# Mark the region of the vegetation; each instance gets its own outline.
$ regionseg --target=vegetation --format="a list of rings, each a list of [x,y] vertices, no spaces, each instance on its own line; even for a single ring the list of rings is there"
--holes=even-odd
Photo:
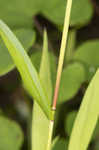
[[[19,1],[17,0],[6,1],[6,6],[5,1],[1,0],[0,3],[0,76],[0,150],[13,150],[11,149],[19,150],[23,149],[30,150],[67,150],[65,149],[72,150],[99,150],[99,145],[98,141],[99,135],[99,123],[98,119],[99,113],[99,91],[98,93],[99,85],[99,57],[98,53],[99,41],[96,34],[99,32],[97,27],[95,35],[90,33],[90,25],[93,30],[95,26],[92,24],[95,19],[98,25],[97,16],[99,15],[98,10],[98,1],[80,0],[65,0],[67,1],[53,0],[48,1],[42,0],[34,0],[30,1],[24,0]],[[42,36],[43,38],[43,45],[42,42]],[[90,38],[92,34],[92,38]]]

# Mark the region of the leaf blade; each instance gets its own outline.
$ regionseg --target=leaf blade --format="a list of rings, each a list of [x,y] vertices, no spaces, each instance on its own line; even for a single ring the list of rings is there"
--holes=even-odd
[[[98,69],[89,86],[86,92],[83,100],[79,111],[75,122],[74,125],[70,140],[69,147],[68,149],[71,150],[75,149],[77,150],[81,149],[79,150],[86,150],[91,139],[91,137],[97,122],[99,114],[99,104],[98,99],[99,93],[98,88],[99,90],[99,69]]]
[[[7,46],[9,52],[13,59],[15,64],[16,64],[17,68],[19,71],[23,80],[28,91],[32,97],[36,100],[47,116],[49,118],[51,118],[51,111],[50,107],[47,102],[46,100],[47,98],[46,94],[45,94],[39,79],[39,77],[36,71],[29,58],[24,49],[20,43],[14,35],[6,25],[0,20],[0,33],[6,45],[6,48]]]
[[[41,109],[37,103],[36,102],[34,103],[33,114],[32,131],[32,149],[35,150],[35,149],[38,150],[46,150],[48,141],[49,125],[50,122]],[[39,75],[41,80],[42,80],[43,85],[48,97],[49,97],[49,104],[51,104],[52,93],[52,89],[51,76],[49,60],[48,51],[48,44],[47,35],[46,31],[44,32],[43,49],[41,63],[40,67],[40,71]]]
[[[40,73],[39,74],[40,78],[42,81],[46,91],[48,98],[51,100],[52,96],[52,90],[51,75],[50,66],[49,59],[48,48],[48,44],[47,33],[45,29],[44,34],[43,50],[42,59],[40,67]],[[50,104],[51,104],[51,101],[50,102],[49,100]]]
[[[14,64],[12,59],[4,43],[1,39],[0,37],[0,65],[1,63],[0,68],[0,76],[2,76],[13,70],[15,66],[15,64]],[[29,29],[16,29],[18,30],[13,30],[15,34],[18,38],[19,40],[23,45],[23,46],[27,52],[29,49],[35,41],[35,32],[33,30]]]

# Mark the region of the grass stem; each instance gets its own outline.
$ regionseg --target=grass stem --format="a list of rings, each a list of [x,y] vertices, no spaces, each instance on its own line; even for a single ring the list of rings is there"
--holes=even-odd
[[[52,109],[53,112],[55,112],[56,108],[56,106],[58,95],[60,82],[62,70],[64,60],[65,52],[67,41],[68,32],[69,28],[70,16],[72,4],[72,0],[67,0],[67,4],[65,16],[64,25],[62,39],[60,50],[59,62],[58,65],[57,74],[56,83],[54,95]],[[50,119],[49,130],[49,137],[48,141],[47,150],[51,150],[51,144],[53,129],[54,123],[54,119],[53,121],[51,120]],[[54,113],[53,114],[54,116]]]
[[[70,16],[72,4],[72,0],[67,0],[66,14],[65,15],[64,25],[62,38],[60,50],[59,62],[58,65],[57,74],[56,83],[54,95],[52,108],[55,109],[56,109],[56,105],[58,96],[59,88],[61,77],[61,76],[63,65],[65,53],[65,51],[67,43],[68,32],[69,28]]]
[[[49,131],[48,140],[47,149],[45,150],[51,150],[51,146],[52,136],[53,131],[54,121],[52,120],[50,120],[49,127]]]

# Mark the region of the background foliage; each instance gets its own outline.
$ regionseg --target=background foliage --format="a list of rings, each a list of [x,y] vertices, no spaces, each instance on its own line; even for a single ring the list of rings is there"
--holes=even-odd
[[[56,117],[54,129],[53,141],[52,150],[61,149],[66,150],[68,143],[74,120],[79,108],[82,99],[89,82],[92,78],[96,71],[99,66],[99,4],[98,0],[73,0],[69,33],[67,49],[69,49],[65,59],[61,82],[59,96],[58,100]],[[55,84],[56,72],[61,36],[63,25],[65,10],[65,6],[66,0],[49,0],[51,1],[43,0],[5,0],[0,0],[0,17],[12,30],[23,45],[25,49],[29,55],[32,61],[40,75],[42,79],[45,72],[49,72],[48,68],[44,65],[46,61],[42,57],[43,35],[43,31],[45,27],[48,32],[48,36],[49,50],[46,55],[47,62],[51,72],[50,75],[50,81],[45,81],[50,84],[51,88],[46,92],[50,91],[50,95],[52,98]],[[24,91],[22,82],[13,62],[1,38],[0,39],[0,150],[6,150],[6,146],[9,150],[13,149],[17,150],[22,149],[30,150],[31,117],[33,104],[31,98],[26,91]],[[99,124],[98,122],[91,141],[89,146],[89,150],[99,150],[99,144],[98,140],[99,136]],[[41,62],[44,67],[40,67]],[[36,107],[34,103],[34,112]],[[46,83],[44,83],[45,89],[46,87]],[[47,78],[46,73],[44,78]],[[48,54],[50,58],[47,58]]]

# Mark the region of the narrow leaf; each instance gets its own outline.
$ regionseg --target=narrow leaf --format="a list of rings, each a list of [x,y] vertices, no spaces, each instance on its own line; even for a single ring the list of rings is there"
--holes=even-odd
[[[33,112],[33,116],[32,133],[32,150],[46,150],[48,141],[49,124],[49,121],[47,117],[46,119],[46,116],[42,110],[36,102],[34,104]],[[47,103],[51,104],[52,90],[51,76],[49,60],[48,49],[48,44],[47,35],[45,31],[44,33],[44,37],[43,50],[41,62],[40,71],[39,76],[40,74],[40,78],[42,81],[42,83],[46,92],[47,95],[50,101]]]
[[[48,98],[45,92],[44,91],[42,86],[38,75],[27,54],[24,49],[20,43],[14,35],[6,25],[1,21],[0,22],[0,33],[3,40],[5,44],[8,49],[9,52],[12,57],[13,60],[17,67],[17,68],[19,71],[23,80],[25,86],[28,91],[32,97],[36,100],[47,116],[47,117],[51,119],[51,112],[50,105],[48,105],[48,100],[47,100]]]
[[[14,64],[12,59],[4,43],[0,37],[0,76],[4,75],[13,70],[15,66],[15,64]],[[27,29],[16,29],[18,30],[14,30],[14,32],[17,37],[22,44],[26,51],[28,51],[30,47],[34,44],[35,40],[35,32],[33,30]]]
[[[65,63],[67,63],[72,60],[72,58],[74,53],[76,42],[76,30],[75,29],[71,29],[68,34],[68,38],[66,51],[65,58]]]
[[[50,102],[51,105],[52,90],[51,76],[50,65],[49,60],[48,47],[48,43],[47,34],[45,30],[44,34],[44,38],[43,49],[42,59],[40,69],[40,78],[43,83],[45,89],[48,97],[50,99],[49,103]]]
[[[50,52],[48,52],[49,56],[50,67],[51,73],[51,78],[53,86],[53,91],[54,89],[55,84],[56,76],[57,62],[56,57],[53,52],[48,51]],[[37,50],[33,52],[31,56],[31,60],[35,66],[35,67],[37,70],[38,71],[39,71],[41,59],[42,53],[41,52],[43,51],[39,50]]]
[[[80,108],[80,109],[76,118],[71,136],[69,147],[69,150],[86,150],[88,147],[88,145],[91,139],[93,131],[94,131],[98,118],[99,114],[99,70],[98,70],[92,80],[88,87],[87,91],[86,92]]]

